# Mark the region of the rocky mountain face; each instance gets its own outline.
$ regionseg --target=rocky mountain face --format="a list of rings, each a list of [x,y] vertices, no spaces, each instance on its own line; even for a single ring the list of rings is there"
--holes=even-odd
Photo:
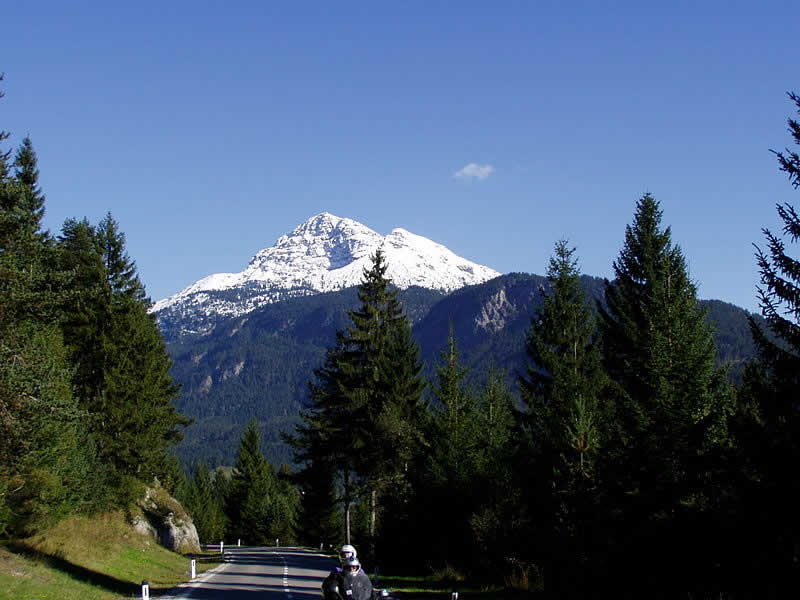
[[[437,243],[399,228],[384,236],[353,220],[322,213],[313,217],[276,241],[274,245],[257,253],[242,272],[214,274],[204,278],[174,295],[156,302],[151,310],[156,316],[167,340],[172,341],[209,335],[221,321],[246,315],[264,306],[289,299],[342,290],[359,285],[364,269],[370,266],[370,258],[379,249],[384,253],[388,267],[387,275],[400,290],[415,287],[447,293],[466,286],[482,283],[500,275],[492,269],[463,259]]]

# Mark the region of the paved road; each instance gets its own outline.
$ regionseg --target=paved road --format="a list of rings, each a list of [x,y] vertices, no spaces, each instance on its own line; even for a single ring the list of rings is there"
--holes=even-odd
[[[335,564],[334,560],[317,552],[297,548],[281,547],[236,547],[225,549],[226,562],[215,570],[200,576],[193,582],[185,584],[161,599],[222,600],[321,600],[320,588],[322,580]]]

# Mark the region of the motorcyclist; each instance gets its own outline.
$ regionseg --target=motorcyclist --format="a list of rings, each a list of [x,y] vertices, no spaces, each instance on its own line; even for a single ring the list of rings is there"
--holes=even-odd
[[[343,559],[341,569],[331,573],[324,581],[322,586],[323,594],[326,600],[372,600],[374,596],[373,586],[368,576],[363,570],[357,557],[353,556]]]
[[[357,557],[357,553],[355,547],[349,544],[345,544],[338,550],[338,557],[340,562],[340,566],[334,568],[323,581],[322,586],[323,596],[328,600],[336,600],[339,594],[330,594],[329,591],[335,583],[338,587],[337,578],[343,574],[346,560]]]

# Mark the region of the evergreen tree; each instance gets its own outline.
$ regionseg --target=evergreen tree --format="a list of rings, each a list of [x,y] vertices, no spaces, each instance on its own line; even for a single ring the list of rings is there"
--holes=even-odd
[[[321,461],[319,451],[327,453],[329,464],[338,471],[344,508],[345,541],[350,541],[350,508],[360,489],[368,491],[369,515],[368,535],[374,540],[378,524],[379,495],[390,489],[395,499],[408,493],[408,472],[411,459],[420,442],[421,395],[423,387],[418,347],[412,341],[408,321],[386,275],[387,267],[381,252],[376,251],[370,269],[365,269],[358,293],[360,307],[348,313],[352,325],[337,334],[336,346],[328,352],[325,365],[315,372],[317,382],[311,384],[311,408],[302,415],[304,424],[297,429],[293,442],[298,460]]]
[[[643,558],[643,549],[657,545],[657,553],[650,555],[657,567],[641,572],[643,577],[664,578],[666,568],[681,573],[681,578],[671,577],[672,585],[693,585],[692,577],[703,577],[702,571],[711,572],[709,556],[699,556],[687,550],[682,540],[696,537],[701,526],[711,527],[709,506],[711,461],[717,450],[727,443],[727,419],[732,407],[722,371],[714,370],[715,349],[711,331],[696,297],[696,289],[689,277],[682,251],[672,243],[670,228],[661,229],[662,212],[656,200],[647,193],[638,202],[633,224],[626,228],[624,247],[614,264],[615,282],[606,284],[606,306],[599,306],[606,369],[618,387],[615,421],[617,425],[604,482],[612,486],[610,503],[621,520],[617,525],[621,561],[630,561],[625,568]]]
[[[94,227],[85,219],[81,221],[70,219],[64,223],[58,242],[60,269],[69,274],[69,284],[63,302],[61,323],[66,342],[71,352],[71,361],[75,367],[73,382],[76,397],[84,408],[94,415],[102,412],[104,369],[106,360],[105,341],[111,320],[111,313],[105,288],[105,275],[101,247]]]
[[[38,169],[36,156],[30,138],[25,138],[15,157],[13,175],[4,164],[0,169],[6,175],[0,179],[0,276],[0,288],[7,299],[8,318],[19,320],[32,319],[51,324],[57,317],[57,309],[65,282],[54,263],[51,235],[41,229],[41,221],[44,214],[44,197],[38,185]]]
[[[760,360],[775,385],[781,388],[775,395],[775,402],[767,404],[762,409],[771,412],[768,418],[774,422],[779,419],[793,419],[796,415],[796,403],[790,390],[797,390],[800,380],[800,262],[787,254],[785,242],[766,227],[763,232],[767,242],[767,251],[757,247],[756,257],[761,278],[758,294],[761,311],[771,336],[766,334],[751,318],[751,327],[758,350]],[[783,225],[783,233],[794,244],[800,237],[800,218],[792,205],[787,203],[775,206]],[[787,149],[783,152],[776,152],[780,169],[788,175],[791,185],[795,188],[800,187],[800,158],[797,152]],[[787,125],[795,143],[800,146],[800,123],[790,118]],[[792,93],[788,95],[795,104],[800,114],[800,97]]]
[[[224,515],[222,498],[216,492],[212,476],[205,461],[196,465],[194,475],[191,480],[186,498],[181,500],[187,510],[191,515],[197,530],[199,539],[206,542],[211,543],[224,539],[226,521]]]
[[[146,297],[143,285],[138,276],[135,263],[129,256],[125,247],[125,235],[120,231],[118,223],[113,219],[112,214],[108,212],[97,228],[98,241],[102,250],[102,256],[105,268],[105,275],[106,285],[114,301],[120,303],[133,300],[149,308],[149,302]]]
[[[294,479],[298,484],[302,497],[298,518],[299,534],[300,543],[314,547],[321,545],[326,548],[339,544],[342,539],[342,520],[337,505],[338,500],[334,475],[336,469],[320,455],[317,460],[308,462],[300,472],[295,475]]]
[[[38,184],[39,173],[37,156],[33,148],[32,142],[29,137],[25,137],[15,156],[14,166],[16,179],[22,187],[22,195],[20,202],[25,221],[24,226],[30,231],[38,233],[42,241],[48,239],[49,235],[40,231],[42,219],[45,213],[45,198]]]
[[[478,446],[481,450],[478,456],[474,488],[476,495],[476,506],[469,521],[474,536],[473,543],[474,565],[482,570],[499,570],[507,567],[503,562],[507,557],[518,550],[520,525],[519,520],[519,505],[522,499],[512,477],[513,465],[514,400],[506,381],[506,373],[490,365],[487,375],[486,383],[481,392],[478,404]],[[505,556],[498,553],[496,548],[505,548]]]
[[[353,420],[348,433],[359,456],[355,465],[369,492],[370,514],[368,531],[372,541],[376,536],[379,497],[380,493],[391,493],[396,498],[408,493],[407,482],[409,464],[420,438],[421,395],[424,386],[418,348],[411,338],[410,325],[390,281],[386,276],[387,266],[379,249],[373,257],[371,267],[365,270],[358,292],[360,307],[348,313],[352,324],[342,337],[345,351],[341,367],[342,378],[340,384],[350,404]]]
[[[153,476],[163,476],[167,471],[167,450],[182,439],[181,429],[191,421],[178,413],[173,404],[179,392],[169,373],[171,362],[159,330],[152,316],[148,314],[144,303],[130,300],[117,305],[106,347],[109,354],[103,386],[105,407],[99,416],[101,423],[95,434],[105,455],[111,460],[117,472],[132,474],[145,480]]]
[[[171,405],[178,391],[169,374],[171,363],[155,319],[146,312],[149,304],[133,263],[125,250],[125,238],[109,213],[97,229],[85,221],[68,220],[65,224],[59,242],[62,268],[71,274],[70,292],[64,303],[63,331],[75,364],[74,387],[81,406],[90,413],[90,428],[97,442],[100,455],[117,476],[128,475],[144,479],[167,473],[166,452],[170,445],[181,439],[180,429],[190,422]]]
[[[309,382],[309,406],[300,413],[302,423],[296,426],[294,435],[284,435],[284,439],[294,450],[295,461],[304,466],[297,477],[305,493],[303,505],[305,528],[310,522],[318,522],[326,536],[329,532],[325,524],[330,523],[326,500],[332,499],[331,507],[338,503],[342,508],[341,535],[335,533],[333,543],[338,545],[340,538],[351,543],[351,508],[358,497],[356,465],[360,453],[351,439],[351,430],[357,417],[353,412],[353,403],[349,401],[341,386],[342,367],[345,351],[344,335],[339,331],[336,345],[327,350],[325,363],[314,371],[314,380]],[[329,498],[331,482],[336,490],[335,498]]]
[[[31,201],[32,189],[43,200],[36,185],[36,164],[30,140],[26,140],[17,155],[17,172],[12,174],[7,163],[11,151],[0,151],[0,535],[32,533],[37,527],[49,524],[71,512],[102,503],[102,473],[96,473],[92,444],[82,424],[85,415],[78,408],[70,390],[70,367],[60,331],[54,321],[57,316],[52,285],[57,278],[50,263],[51,251],[48,235],[41,230],[42,205]],[[8,135],[0,132],[0,142]]]
[[[5,150],[7,151],[0,150],[0,181],[5,180],[8,176],[8,160],[11,154],[11,150]],[[0,144],[10,136],[9,132],[0,129]],[[0,98],[1,100],[6,94],[0,89]],[[4,74],[0,72],[0,82],[4,81]]]
[[[547,272],[551,292],[546,295],[536,317],[532,319],[526,349],[529,360],[525,375],[520,378],[521,395],[529,413],[523,417],[533,436],[533,443],[541,448],[547,447],[573,466],[552,466],[555,470],[578,471],[587,478],[592,470],[591,464],[599,441],[600,396],[605,380],[601,367],[599,349],[595,341],[595,323],[592,311],[580,283],[580,275],[574,253],[565,240],[557,242]]]
[[[502,465],[508,466],[510,455],[514,423],[514,401],[511,391],[506,382],[507,374],[493,365],[489,365],[485,384],[479,399],[478,408],[478,443],[484,450],[480,458],[483,465],[479,469],[484,472],[497,472],[497,468]]]
[[[601,365],[599,347],[595,340],[594,316],[580,283],[580,275],[574,251],[564,239],[556,243],[547,271],[549,289],[536,316],[532,318],[526,348],[529,361],[520,382],[522,400],[527,410],[520,414],[522,436],[521,459],[523,464],[521,485],[526,494],[538,559],[549,567],[547,579],[551,585],[565,593],[579,584],[579,575],[585,571],[586,542],[594,501],[596,483],[594,466],[600,447],[604,423],[603,393],[605,378]]]
[[[451,323],[445,350],[441,351],[436,371],[437,378],[432,388],[434,398],[431,403],[423,478],[417,493],[416,503],[424,506],[418,518],[420,531],[437,531],[436,536],[431,536],[428,548],[428,560],[437,564],[457,564],[465,567],[469,565],[473,548],[473,533],[470,526],[470,517],[477,507],[476,477],[480,456],[486,450],[479,445],[480,436],[478,407],[475,395],[466,382],[468,369],[462,365],[453,328]]]
[[[232,477],[230,494],[227,500],[226,512],[230,521],[233,536],[245,540],[250,544],[262,545],[270,543],[282,536],[288,542],[293,535],[292,529],[294,525],[293,504],[287,496],[287,490],[279,485],[273,467],[265,460],[261,448],[261,439],[258,423],[254,418],[246,426],[242,436]]]
[[[800,262],[788,254],[784,236],[794,245],[800,238],[800,218],[792,205],[785,203],[775,207],[783,224],[782,236],[766,228],[762,229],[767,249],[756,246],[756,257],[761,279],[757,292],[765,326],[763,330],[751,316],[750,325],[758,355],[746,369],[740,394],[741,408],[737,421],[738,454],[734,458],[736,491],[734,508],[726,507],[736,523],[730,523],[729,552],[731,578],[746,584],[742,573],[766,583],[758,590],[753,590],[750,597],[768,597],[792,586],[797,579],[800,541],[800,523],[794,501],[800,492],[800,483],[789,465],[800,459],[800,416],[798,412],[797,391],[800,387]],[[796,189],[800,186],[800,156],[789,148],[776,153],[780,170],[787,174],[791,185]],[[795,144],[800,146],[800,123],[790,117],[788,129]],[[800,97],[790,92],[789,97],[800,114]],[[761,549],[757,554],[748,551],[753,547]]]

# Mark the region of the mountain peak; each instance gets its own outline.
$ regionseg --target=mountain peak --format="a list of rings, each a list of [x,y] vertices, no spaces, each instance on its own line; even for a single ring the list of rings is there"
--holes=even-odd
[[[448,292],[467,285],[481,283],[500,274],[494,270],[459,257],[443,246],[401,228],[394,228],[390,234],[383,236],[357,221],[323,212],[313,216],[276,241],[274,245],[258,252],[242,272],[209,275],[174,295],[155,303],[151,311],[157,314],[162,324],[168,313],[186,318],[187,313],[197,313],[199,319],[206,323],[218,316],[240,316],[260,306],[289,297],[332,291],[358,285],[376,250],[381,249],[386,257],[387,275],[398,288],[417,286]]]

